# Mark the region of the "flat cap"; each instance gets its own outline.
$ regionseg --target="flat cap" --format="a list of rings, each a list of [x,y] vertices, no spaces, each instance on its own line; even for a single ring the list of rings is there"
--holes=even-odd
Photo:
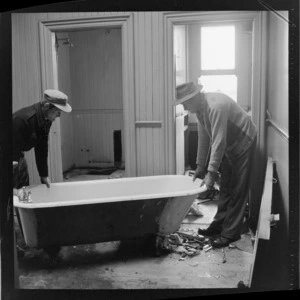
[[[44,91],[44,95],[45,97],[49,102],[50,103],[55,106],[61,110],[65,112],[70,112],[72,111],[72,107],[68,104],[68,96],[62,92],[58,90],[52,89],[48,89]]]

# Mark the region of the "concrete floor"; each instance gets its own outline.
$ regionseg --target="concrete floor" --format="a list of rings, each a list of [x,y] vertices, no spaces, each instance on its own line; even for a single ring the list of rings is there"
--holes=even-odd
[[[156,256],[154,244],[146,240],[119,241],[85,245],[77,245],[66,247],[62,247],[59,256],[59,263],[55,266],[50,266],[47,254],[41,249],[27,249],[24,257],[18,257],[19,275],[19,287],[23,289],[179,289],[237,288],[238,282],[242,280],[246,286],[249,281],[250,269],[253,258],[253,249],[250,235],[247,233],[242,235],[242,239],[225,248],[226,262],[224,263],[222,249],[212,249],[206,252],[201,249],[200,254],[192,257],[188,256],[183,259],[180,253],[173,251]],[[207,227],[216,212],[217,200],[197,204],[204,216],[189,215],[183,220],[180,230],[188,233],[197,232],[198,227]],[[21,243],[21,236],[16,225],[18,243]],[[80,176],[78,174],[72,178],[70,176],[67,180],[79,180]],[[118,176],[122,176],[119,171]]]

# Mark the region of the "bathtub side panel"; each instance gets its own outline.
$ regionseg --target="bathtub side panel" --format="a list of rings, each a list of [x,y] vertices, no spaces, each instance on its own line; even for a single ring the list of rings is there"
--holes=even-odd
[[[154,199],[95,204],[61,207],[41,208],[35,209],[36,223],[36,231],[37,241],[34,246],[42,247],[52,245],[72,245],[96,243],[142,237],[154,235],[158,232],[159,217],[162,213],[169,198],[165,199]]]
[[[16,208],[18,211],[20,216],[21,224],[26,244],[31,247],[36,247],[38,244],[38,237],[37,235],[38,231],[37,224],[37,220],[35,212],[35,210],[23,208]]]
[[[178,230],[183,220],[187,214],[193,202],[196,198],[196,195],[191,195],[187,196],[184,196],[171,198],[167,201],[165,206],[160,216],[158,221],[159,233],[163,235],[171,234]]]

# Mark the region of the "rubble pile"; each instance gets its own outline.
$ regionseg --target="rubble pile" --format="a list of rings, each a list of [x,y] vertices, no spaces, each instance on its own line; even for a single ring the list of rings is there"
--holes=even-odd
[[[180,254],[179,260],[183,260],[187,257],[191,257],[196,256],[200,254],[202,250],[206,252],[212,248],[210,239],[198,234],[193,233],[189,233],[178,231],[177,232],[169,235],[165,236],[161,247],[165,250],[171,251]]]

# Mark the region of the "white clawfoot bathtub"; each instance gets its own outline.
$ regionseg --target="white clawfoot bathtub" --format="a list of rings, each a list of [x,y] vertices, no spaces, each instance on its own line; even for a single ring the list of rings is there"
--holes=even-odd
[[[32,202],[27,203],[21,202],[14,196],[14,206],[18,209],[26,244],[31,247],[61,246],[94,243],[119,240],[156,235],[166,235],[174,232],[179,228],[182,221],[187,214],[197,194],[206,190],[206,186],[200,187],[201,180],[197,178],[194,183],[191,177],[182,175],[165,175],[161,176],[154,176],[72,182],[52,183],[50,189],[43,185],[26,187],[31,193]]]

